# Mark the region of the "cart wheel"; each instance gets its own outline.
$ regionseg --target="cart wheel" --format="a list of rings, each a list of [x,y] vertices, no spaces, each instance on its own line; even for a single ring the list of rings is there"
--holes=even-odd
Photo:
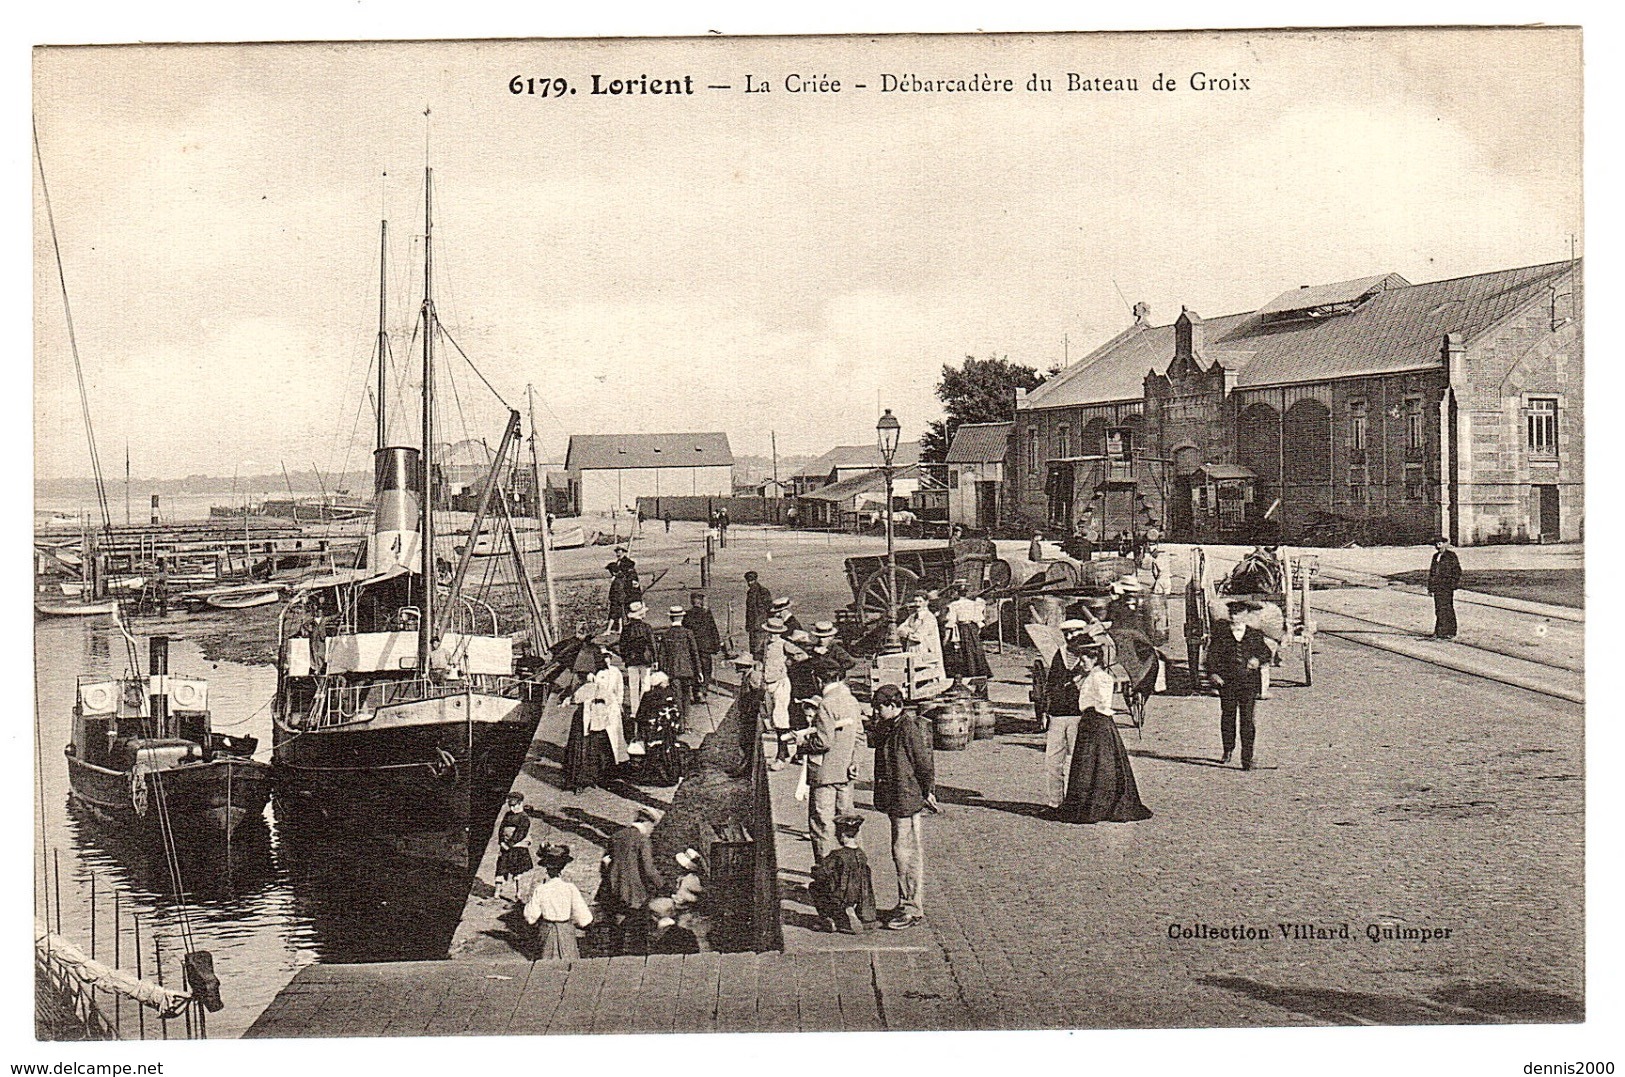
[[[866,581],[860,590],[858,598],[858,607],[866,623],[876,620],[885,620],[889,608],[890,581],[888,571],[883,567]],[[896,572],[898,593],[895,605],[900,611],[918,588],[920,578],[909,569],[898,565]]]
[[[1203,670],[1205,666],[1206,652],[1206,646],[1202,641],[1187,639],[1187,658],[1190,687],[1193,694],[1203,694],[1205,686]]]

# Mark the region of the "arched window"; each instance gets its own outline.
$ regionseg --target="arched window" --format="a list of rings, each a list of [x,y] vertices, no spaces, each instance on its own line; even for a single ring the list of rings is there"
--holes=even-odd
[[[1237,454],[1239,462],[1251,468],[1265,486],[1273,488],[1279,486],[1281,458],[1281,425],[1279,413],[1268,404],[1254,403],[1243,410],[1238,420],[1237,441]]]

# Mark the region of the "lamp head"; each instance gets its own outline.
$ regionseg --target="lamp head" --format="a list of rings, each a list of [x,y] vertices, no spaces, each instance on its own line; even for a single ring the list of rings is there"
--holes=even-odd
[[[900,424],[890,409],[886,409],[876,425],[878,448],[887,467],[891,466],[898,447],[900,436]]]

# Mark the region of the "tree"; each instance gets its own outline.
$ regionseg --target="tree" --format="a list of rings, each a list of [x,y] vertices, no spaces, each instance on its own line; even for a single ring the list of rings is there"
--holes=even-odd
[[[1045,379],[1034,368],[1010,362],[1007,358],[978,359],[968,355],[959,367],[945,364],[935,393],[944,405],[945,418],[928,423],[926,432],[922,437],[922,460],[936,464],[945,461],[954,433],[961,424],[1008,421],[1013,418],[1015,389],[1034,389]]]

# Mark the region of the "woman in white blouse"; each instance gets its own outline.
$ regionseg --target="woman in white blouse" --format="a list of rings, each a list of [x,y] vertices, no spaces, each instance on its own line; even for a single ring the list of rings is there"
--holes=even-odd
[[[537,960],[575,960],[580,957],[576,933],[593,923],[592,914],[579,889],[561,876],[563,869],[572,859],[567,845],[546,845],[537,854],[537,880],[522,912],[528,924],[536,926],[538,933]]]

